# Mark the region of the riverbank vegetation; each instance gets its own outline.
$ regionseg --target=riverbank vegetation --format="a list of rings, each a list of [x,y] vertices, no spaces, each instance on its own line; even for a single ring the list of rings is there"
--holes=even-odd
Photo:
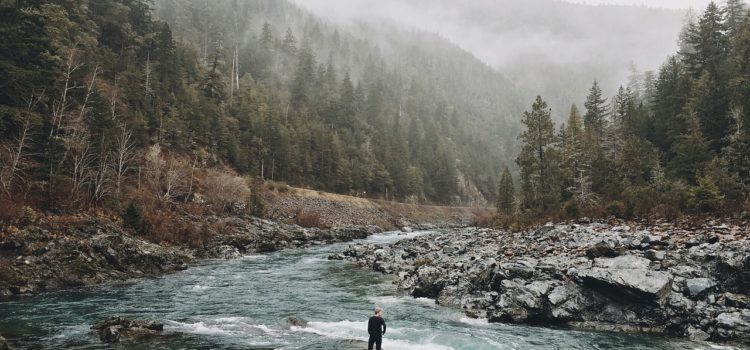
[[[429,34],[411,34],[395,47],[400,56],[413,58],[398,66],[387,60],[376,44],[339,30],[285,2],[264,0],[236,2],[118,0],[106,1],[0,1],[0,29],[4,39],[0,45],[0,205],[3,225],[22,225],[27,213],[72,214],[84,211],[99,211],[121,216],[131,229],[165,241],[177,240],[181,226],[200,232],[200,225],[181,223],[180,217],[210,213],[248,212],[263,217],[262,182],[253,178],[282,181],[292,185],[365,197],[421,203],[482,203],[485,196],[494,197],[494,180],[503,157],[513,143],[499,146],[490,142],[501,128],[499,120],[484,124],[505,107],[496,99],[479,103],[492,94],[512,97],[506,80],[470,55],[434,37],[430,46],[415,44]],[[450,78],[445,72],[463,72]],[[155,18],[154,5],[162,19]]]

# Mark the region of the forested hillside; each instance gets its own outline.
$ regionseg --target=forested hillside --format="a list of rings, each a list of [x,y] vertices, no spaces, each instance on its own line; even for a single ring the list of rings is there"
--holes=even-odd
[[[260,89],[268,98],[262,103],[269,109],[260,114],[240,95],[233,99],[230,85],[226,104],[234,107],[230,119],[249,118],[252,125],[246,133],[240,128],[240,153],[247,157],[236,163],[239,168],[257,175],[342,193],[366,193],[371,196],[445,203],[475,202],[494,197],[495,180],[501,164],[513,154],[518,125],[513,108],[520,110],[512,85],[504,77],[446,41],[432,34],[385,26],[375,29],[363,23],[352,28],[329,24],[284,1],[211,2],[162,0],[157,2],[157,13],[171,24],[176,34],[186,42],[202,46],[202,58],[209,67],[216,61],[216,70],[227,82],[234,73],[239,91],[249,88]]]
[[[750,182],[750,56],[750,14],[743,0],[731,0],[721,7],[713,3],[694,21],[687,24],[680,36],[681,51],[665,61],[657,75],[637,77],[634,89],[622,87],[617,95],[610,99],[603,95],[600,87],[595,82],[581,109],[572,105],[567,123],[556,129],[547,104],[540,96],[522,118],[526,128],[520,138],[523,144],[517,163],[521,170],[520,195],[516,198],[522,216],[529,217],[553,213],[573,217],[606,213],[624,217],[657,215],[670,218],[682,213],[726,213],[747,208],[747,187]],[[506,214],[513,214],[511,177],[504,175],[498,205]]]
[[[553,120],[559,123],[565,121],[570,104],[585,94],[594,79],[599,81],[605,94],[612,95],[617,92],[617,87],[631,75],[631,70],[640,71],[656,70],[662,59],[677,49],[676,38],[689,12],[683,9],[659,9],[660,1],[643,1],[647,6],[637,6],[638,1],[605,1],[629,5],[594,6],[598,1],[520,0],[477,0],[458,2],[452,0],[295,0],[300,6],[308,8],[320,16],[342,23],[362,20],[377,26],[383,20],[438,33],[465,49],[512,80],[523,99],[530,101],[540,93],[553,109]],[[687,8],[691,1],[672,1]]]
[[[393,27],[340,28],[322,21],[286,1],[268,0],[234,1],[160,1],[155,4],[147,0],[86,1],[7,1],[2,2],[0,57],[2,159],[0,177],[5,201],[56,210],[104,206],[118,208],[126,203],[190,203],[201,195],[233,190],[226,200],[213,199],[221,209],[247,189],[247,185],[232,188],[223,184],[241,181],[226,166],[241,174],[323,190],[378,198],[437,203],[483,203],[494,198],[499,170],[514,155],[520,101],[506,78],[436,35]]]

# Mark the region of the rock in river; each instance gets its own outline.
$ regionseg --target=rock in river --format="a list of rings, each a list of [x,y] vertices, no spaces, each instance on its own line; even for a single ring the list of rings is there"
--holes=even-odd
[[[132,340],[156,335],[163,331],[164,325],[153,321],[133,320],[123,317],[110,317],[91,327],[91,329],[97,332],[101,341],[107,343],[114,343],[118,342],[123,338]]]

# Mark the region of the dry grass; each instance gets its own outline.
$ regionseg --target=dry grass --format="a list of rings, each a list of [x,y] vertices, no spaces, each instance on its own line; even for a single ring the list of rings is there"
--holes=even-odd
[[[316,228],[327,229],[331,226],[327,224],[322,220],[320,213],[316,211],[307,210],[303,209],[299,209],[296,214],[295,219],[296,224],[303,227],[310,228]]]

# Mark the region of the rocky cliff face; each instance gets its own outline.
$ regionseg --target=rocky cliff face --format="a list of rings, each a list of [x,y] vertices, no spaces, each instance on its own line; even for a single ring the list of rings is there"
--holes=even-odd
[[[575,328],[627,332],[641,332],[684,336],[696,340],[750,342],[750,285],[750,236],[745,228],[708,222],[700,228],[678,229],[670,224],[646,225],[635,227],[602,223],[549,224],[531,231],[517,233],[475,228],[452,230],[399,242],[390,247],[367,244],[354,245],[330,259],[348,259],[381,272],[396,275],[399,286],[416,297],[435,298],[439,304],[460,307],[470,316],[487,318],[492,322],[503,322],[570,326]]]

